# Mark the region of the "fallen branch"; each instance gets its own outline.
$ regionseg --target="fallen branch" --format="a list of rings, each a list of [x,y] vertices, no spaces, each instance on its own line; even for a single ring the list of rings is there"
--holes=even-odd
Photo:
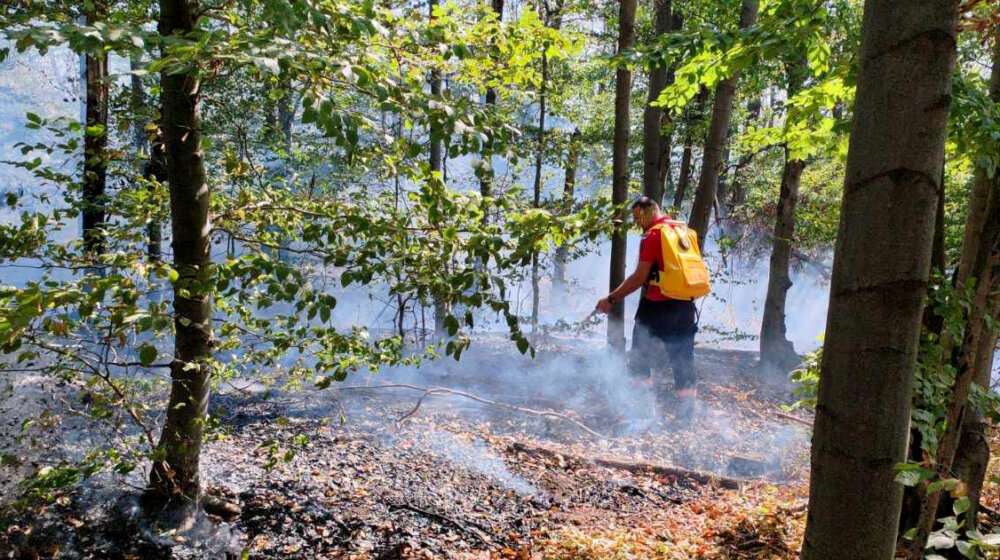
[[[424,387],[402,383],[395,383],[371,386],[355,386],[331,387],[336,390],[357,390],[403,388],[423,392],[413,409],[398,419],[398,424],[412,416],[418,411],[424,399],[434,395],[450,395],[463,397],[477,402],[520,413],[558,419],[572,424],[598,439],[611,440],[615,439],[604,435],[590,428],[581,422],[572,418],[566,414],[553,411],[541,411],[492,400],[459,390],[442,387]]]
[[[785,413],[779,409],[775,409],[773,412],[774,415],[780,418],[796,422],[808,427],[813,428],[813,423],[811,420],[800,418],[790,414]]]
[[[590,458],[568,454],[544,447],[531,445],[519,442],[513,442],[509,447],[511,451],[550,458],[562,457],[568,460],[610,468],[624,470],[638,474],[649,473],[691,480],[701,484],[714,485],[729,489],[738,489],[752,481],[724,476],[716,474],[653,463],[634,462],[604,458]]]
[[[438,521],[446,523],[474,537],[482,543],[488,546],[492,544],[489,539],[483,537],[480,532],[487,533],[484,529],[478,526],[471,528],[462,523],[443,514],[423,509],[408,503],[397,503],[389,502],[388,504],[391,509],[401,509],[410,511]]]

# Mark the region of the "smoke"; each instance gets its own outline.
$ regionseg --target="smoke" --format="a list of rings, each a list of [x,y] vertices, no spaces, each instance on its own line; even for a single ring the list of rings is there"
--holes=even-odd
[[[470,471],[493,479],[504,488],[514,492],[521,496],[529,496],[537,493],[538,489],[526,480],[510,472],[501,458],[483,440],[460,438],[447,431],[431,430],[419,434],[412,440],[403,440],[395,437],[395,443],[400,443],[433,456]]]

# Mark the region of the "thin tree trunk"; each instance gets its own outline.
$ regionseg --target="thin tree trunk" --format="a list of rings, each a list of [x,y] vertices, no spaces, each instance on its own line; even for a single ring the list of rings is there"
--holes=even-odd
[[[678,182],[673,201],[673,208],[679,212],[691,180],[693,148],[693,128],[700,119],[709,93],[708,88],[702,87],[691,106],[687,110],[685,120],[685,131],[683,145],[683,150]]]
[[[1000,298],[994,294],[1000,283],[996,275],[998,247],[994,247],[985,270],[979,276],[975,275],[976,260],[982,244],[989,242],[990,230],[995,228],[988,220],[987,214],[1000,196],[1000,178],[995,169],[992,179],[984,169],[977,168],[970,197],[961,257],[956,272],[956,285],[963,286],[969,278],[976,278],[978,286],[976,298],[985,298],[985,311],[994,317],[998,317]],[[978,507],[990,454],[986,432],[986,420],[974,410],[969,409],[964,413],[959,441],[951,468],[952,473],[966,483],[971,506],[966,513],[967,526],[972,530],[978,525]],[[996,343],[997,332],[984,322],[981,315],[972,314],[966,330],[979,330],[978,340],[966,342],[972,347],[959,349],[959,357],[966,353],[972,381],[984,389],[990,386],[993,356]],[[994,41],[993,58],[989,95],[994,102],[1000,103],[1000,41]],[[939,517],[952,513],[950,508],[943,512],[939,506]],[[943,507],[947,507],[951,501],[945,497]]]
[[[730,207],[734,209],[744,203],[746,196],[745,187],[739,176],[741,165],[733,172],[732,185],[732,192],[730,198]],[[762,103],[760,98],[756,98],[748,103],[748,115],[744,125],[744,131],[748,131],[751,127],[753,122],[760,118],[760,115]],[[740,163],[749,162],[752,155],[748,154],[741,159]]]
[[[539,94],[539,118],[533,190],[533,206],[536,208],[540,207],[541,196],[543,156],[545,141],[546,93],[548,74],[548,59],[546,54],[543,50],[541,59],[542,73]],[[532,303],[530,321],[532,328],[536,327],[538,323],[540,296],[540,283],[539,260],[538,252],[534,251],[532,255],[531,273]]]
[[[290,79],[286,79],[281,85],[282,95],[278,102],[278,120],[286,153],[291,155],[292,149],[292,137],[295,115],[295,105],[293,99],[294,96]]]
[[[147,100],[141,76],[135,73],[141,67],[141,61],[138,55],[133,54],[130,58],[130,67],[133,72],[131,79],[130,105],[133,116],[133,147],[137,155],[148,151],[148,159],[144,166],[143,175],[147,181],[153,179],[162,184],[166,183],[166,166],[162,143],[158,133],[151,149],[148,139],[147,126],[148,122],[145,117],[144,110]],[[162,224],[155,215],[146,226],[147,236],[147,258],[151,261],[157,261],[161,258]]]
[[[894,555],[902,489],[893,466],[904,459],[917,349],[933,241],[933,231],[955,55],[957,4],[954,0],[930,0],[916,3],[870,0],[865,5],[858,82],[835,259],[812,446],[809,508],[802,560],[856,559],[887,560]]]
[[[668,72],[665,66],[660,65],[650,69],[647,99],[643,115],[643,194],[659,203],[663,200],[663,165],[662,118],[663,112],[661,107],[652,105],[659,97],[661,92],[667,85]],[[655,15],[655,30],[654,41],[671,30],[671,0],[653,0]]]
[[[199,461],[209,396],[211,345],[211,328],[210,284],[203,278],[210,263],[209,215],[210,189],[206,177],[200,134],[199,84],[195,75],[163,72],[161,76],[162,125],[166,150],[170,200],[174,265],[179,277],[174,286],[175,336],[175,356],[171,366],[171,388],[165,423],[157,449],[158,460],[153,463],[148,494],[160,508],[164,502],[172,504],[171,510],[192,510],[183,506],[198,502],[201,495]],[[195,5],[188,0],[161,0],[159,30],[163,36],[193,31],[196,21]],[[187,515],[183,518],[190,522],[193,516]]]
[[[86,107],[82,196],[82,234],[85,250],[94,255],[106,253],[106,237],[103,232],[104,224],[106,220],[106,194],[108,99],[109,95],[108,66],[107,56],[94,56],[89,54],[85,57]],[[100,21],[103,17],[103,8],[100,2],[95,2],[92,8],[87,11],[87,22],[92,24]]]
[[[760,334],[760,360],[763,365],[783,370],[789,369],[797,364],[798,358],[793,345],[786,337],[785,312],[787,293],[792,285],[789,272],[789,258],[794,237],[795,212],[803,170],[806,164],[802,159],[791,159],[790,150],[785,147],[785,162],[776,213],[767,291]],[[786,66],[788,78],[787,94],[790,99],[801,89],[805,72],[808,68],[804,59]]]
[[[630,129],[629,122],[631,91],[631,72],[624,66],[616,70],[615,114],[613,144],[613,173],[612,202],[617,205],[624,204],[628,195],[628,146]],[[614,219],[616,228],[611,245],[609,291],[614,289],[624,281],[626,269],[627,232],[624,213],[617,213]],[[622,53],[633,45],[635,32],[634,25],[636,6],[636,0],[620,0],[617,53]],[[612,308],[608,320],[607,341],[613,349],[624,352],[625,343],[624,302],[618,301]]]
[[[442,172],[443,149],[443,134],[439,125],[432,123],[430,129],[430,153],[429,160],[431,173],[438,174]],[[448,313],[447,303],[438,297],[433,297],[434,313],[434,337],[440,339],[446,335],[445,320]],[[442,79],[440,69],[431,69],[430,82],[430,92],[433,97],[440,97],[442,93]],[[434,14],[434,8],[439,5],[439,0],[429,0],[428,7],[429,19],[433,22],[436,18]]]
[[[786,159],[776,214],[768,283],[760,336],[760,360],[763,365],[782,369],[793,368],[798,359],[792,343],[786,339],[785,308],[787,293],[792,285],[789,272],[789,258],[793,240],[795,220],[794,216],[802,174],[805,164],[803,160],[791,159],[786,148]]]
[[[736,70],[732,75],[719,82],[716,87],[711,122],[703,153],[701,174],[688,222],[689,226],[697,232],[699,246],[704,250],[705,240],[710,221],[712,208],[716,198],[720,173],[723,160],[722,156],[725,151],[732,110],[732,106],[740,73]],[[758,13],[758,0],[743,0],[739,26],[741,30],[755,25]]]
[[[575,129],[570,139],[565,172],[563,199],[563,213],[569,213],[574,203],[576,175],[579,157],[579,150],[580,134],[579,129]],[[564,244],[557,247],[554,263],[554,281],[558,288],[564,288],[566,281],[566,269],[568,261],[568,247]]]
[[[494,173],[492,163],[493,152],[492,151],[492,137],[488,137],[482,153],[483,163],[483,167],[480,173],[480,192],[481,196],[484,200],[483,215],[483,223],[489,223],[489,211],[486,199],[492,196],[492,184],[494,177]],[[497,103],[497,92],[495,87],[488,87],[486,92],[485,103],[490,110],[495,110]],[[499,22],[503,22],[504,0],[491,0],[491,6]]]

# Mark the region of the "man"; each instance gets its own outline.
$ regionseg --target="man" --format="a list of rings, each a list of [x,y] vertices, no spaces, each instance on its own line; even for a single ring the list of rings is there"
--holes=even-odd
[[[697,390],[693,356],[695,334],[697,330],[695,302],[686,300],[671,299],[663,295],[659,287],[649,285],[664,268],[660,229],[650,229],[672,218],[662,213],[657,203],[649,197],[640,197],[630,206],[634,220],[644,231],[640,244],[638,265],[633,273],[606,297],[597,302],[597,310],[608,314],[614,304],[638,289],[644,288],[635,318],[632,347],[629,354],[628,369],[635,386],[652,387],[651,367],[660,364],[664,355],[669,355],[674,377],[676,395],[678,399],[678,420],[687,424],[692,420],[697,400]]]

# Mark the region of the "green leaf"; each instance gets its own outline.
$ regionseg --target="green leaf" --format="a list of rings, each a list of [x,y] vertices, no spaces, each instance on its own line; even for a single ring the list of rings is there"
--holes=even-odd
[[[141,362],[143,366],[148,366],[152,364],[158,355],[157,349],[153,346],[148,344],[144,344],[139,347],[138,354]]]
[[[41,124],[42,123],[42,119],[36,114],[31,112],[27,112],[26,116],[28,120],[32,122],[37,124]]]
[[[516,344],[518,349],[521,354],[525,354],[530,346],[528,340],[522,337],[517,340]]]
[[[971,505],[971,502],[968,496],[962,496],[955,501],[953,505],[953,510],[956,515],[960,515],[969,509]]]
[[[445,318],[444,324],[450,337],[453,336],[458,332],[459,326],[459,322],[454,316],[449,314]]]

